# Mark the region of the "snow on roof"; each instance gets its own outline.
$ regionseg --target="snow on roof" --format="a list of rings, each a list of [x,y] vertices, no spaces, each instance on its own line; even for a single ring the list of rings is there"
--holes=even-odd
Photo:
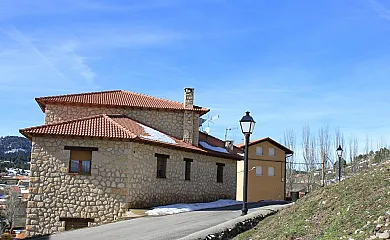
[[[146,126],[139,123],[136,123],[140,126],[143,127],[144,131],[150,136],[145,135],[141,135],[142,138],[148,139],[150,140],[163,142],[165,143],[176,144],[176,142],[171,138],[167,135],[156,130]]]
[[[213,151],[225,153],[229,153],[226,149],[222,147],[218,147],[214,146],[211,145],[206,142],[202,141],[199,142],[199,143],[202,147]]]

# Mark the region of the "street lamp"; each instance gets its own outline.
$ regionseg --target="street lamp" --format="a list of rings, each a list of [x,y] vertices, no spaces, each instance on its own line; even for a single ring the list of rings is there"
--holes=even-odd
[[[247,205],[247,193],[248,173],[248,149],[250,138],[250,134],[252,134],[254,129],[255,123],[254,119],[249,115],[250,113],[251,112],[247,111],[240,121],[241,130],[245,137],[245,144],[244,165],[244,176],[243,197],[243,206],[241,212],[242,210],[242,216],[247,214],[248,210]]]
[[[338,165],[339,169],[337,170],[339,170],[338,174],[339,182],[341,181],[341,160],[343,152],[343,150],[341,146],[340,144],[336,151],[339,159],[339,165],[338,163],[339,167]]]

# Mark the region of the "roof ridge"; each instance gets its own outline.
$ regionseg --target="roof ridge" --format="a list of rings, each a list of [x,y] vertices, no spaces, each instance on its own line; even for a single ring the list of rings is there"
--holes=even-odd
[[[103,117],[107,114],[101,114],[97,115],[89,116],[86,117],[74,119],[64,121],[48,124],[46,124],[38,126],[28,128],[20,129],[20,131],[26,131],[28,130],[41,128],[51,126],[55,126],[70,123],[85,120],[97,118],[102,117]]]
[[[105,115],[104,117],[109,121],[123,130],[128,134],[129,134],[129,136],[133,138],[137,138],[137,135],[133,133],[129,130],[123,126],[112,119],[111,120],[110,115],[112,116],[114,115],[118,116],[122,115],[122,116],[126,117],[126,115],[118,114],[110,114],[111,115],[104,114]],[[135,121],[133,120],[129,118],[130,120]]]
[[[125,90],[120,90],[123,92],[127,94],[134,94],[146,97],[148,97],[156,99],[170,102],[178,104],[183,104],[183,106],[185,105],[181,102],[175,101],[168,99],[166,99],[158,97],[153,96],[146,94],[134,92]]]
[[[47,98],[61,97],[70,96],[75,96],[86,95],[90,95],[103,93],[107,93],[120,92],[124,90],[107,90],[105,91],[98,91],[82,93],[68,94],[54,95],[42,97],[38,97],[34,99],[37,100],[43,100]]]
[[[264,141],[268,141],[273,142],[274,145],[279,148],[285,151],[286,152],[291,152],[291,153],[295,152],[284,145],[275,140],[268,136],[269,137],[266,137],[250,141],[248,145],[251,145],[259,143]],[[241,148],[245,146],[244,142],[236,145],[237,147],[241,147]]]

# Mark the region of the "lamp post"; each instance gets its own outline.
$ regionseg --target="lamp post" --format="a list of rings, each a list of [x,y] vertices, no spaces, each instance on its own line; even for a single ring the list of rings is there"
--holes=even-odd
[[[243,196],[243,206],[241,212],[242,210],[242,216],[247,214],[248,210],[247,205],[247,193],[248,173],[248,149],[250,138],[250,134],[252,134],[254,129],[255,123],[254,119],[249,115],[250,113],[251,112],[247,111],[240,121],[241,130],[245,137],[245,143],[244,164],[244,175]]]
[[[343,151],[342,147],[340,146],[342,145],[339,145],[336,151],[338,156],[339,161],[338,168],[338,173],[339,183],[341,180],[341,162]]]

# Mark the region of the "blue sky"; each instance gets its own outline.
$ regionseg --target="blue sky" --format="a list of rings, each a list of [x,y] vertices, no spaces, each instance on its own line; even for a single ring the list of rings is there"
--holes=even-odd
[[[332,130],[338,126],[346,136],[354,135],[360,138],[361,148],[366,134],[375,141],[390,134],[388,105],[390,93],[390,0],[310,0],[284,1],[180,0],[110,1],[75,0],[39,0],[35,1],[0,0],[0,135],[17,135],[20,128],[43,124],[45,117],[33,98],[42,96],[114,89],[123,89],[179,101],[183,101],[183,87],[195,87],[195,104],[213,109],[209,115],[219,114],[220,118],[210,125],[212,134],[224,139],[225,127],[239,127],[238,122],[247,109],[251,112],[257,123],[252,139],[268,136],[281,141],[285,129],[294,129],[299,136],[304,124],[309,124],[313,130],[326,125]],[[242,139],[240,131],[236,128],[228,134],[238,142]]]

